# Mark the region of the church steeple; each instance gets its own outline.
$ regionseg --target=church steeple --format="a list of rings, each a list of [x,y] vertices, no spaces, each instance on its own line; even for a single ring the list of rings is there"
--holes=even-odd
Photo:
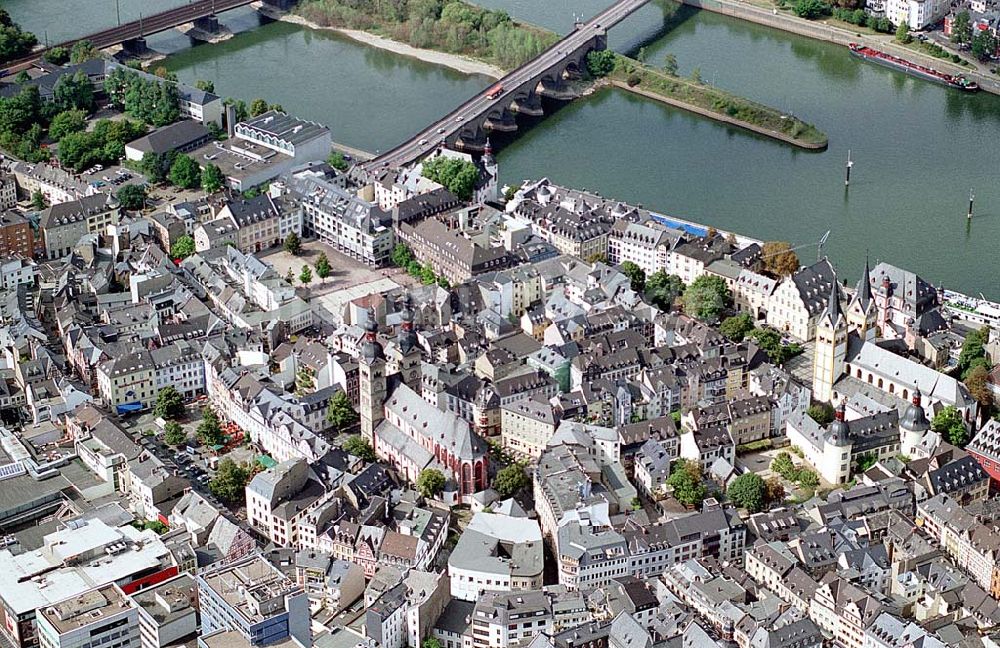
[[[824,323],[833,328],[837,328],[845,317],[841,305],[841,296],[838,282],[835,278],[832,284],[831,293],[823,319]]]
[[[867,311],[873,300],[872,295],[871,288],[870,269],[869,260],[866,254],[864,273],[858,285],[855,299],[857,300],[863,311]]]
[[[854,295],[848,307],[847,316],[850,328],[855,331],[865,340],[871,340],[875,338],[876,328],[877,309],[871,288],[871,276],[869,260],[866,254],[864,273],[859,281]]]

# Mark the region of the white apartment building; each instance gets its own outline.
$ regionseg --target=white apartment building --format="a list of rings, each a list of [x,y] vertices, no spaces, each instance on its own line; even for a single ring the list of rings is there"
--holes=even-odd
[[[84,592],[41,609],[37,613],[37,629],[40,648],[90,648],[95,645],[110,648],[138,648],[140,642],[137,606],[122,591],[117,585],[111,584]]]
[[[934,24],[943,19],[950,9],[950,2],[946,0],[885,0],[885,15],[894,25],[898,25],[905,21],[912,30],[920,30]]]

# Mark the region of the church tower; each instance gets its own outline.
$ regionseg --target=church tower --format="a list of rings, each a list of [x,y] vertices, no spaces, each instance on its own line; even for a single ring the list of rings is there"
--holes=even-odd
[[[872,340],[876,337],[878,309],[872,294],[869,262],[867,257],[864,272],[859,282],[854,296],[847,307],[847,316],[849,328],[857,333],[864,340]]]
[[[397,337],[397,348],[398,356],[395,360],[396,370],[400,373],[404,383],[419,394],[422,388],[421,383],[421,350],[417,343],[416,334],[414,328],[414,317],[410,302],[410,297],[407,295],[404,301],[400,327]]]
[[[483,175],[482,181],[486,190],[484,198],[488,200],[496,201],[499,197],[499,191],[498,187],[499,175],[498,164],[493,154],[492,146],[488,137],[481,160]]]
[[[386,397],[386,363],[382,347],[377,338],[377,323],[375,313],[370,311],[366,325],[366,331],[360,346],[359,369],[359,406],[362,437],[374,445],[374,430],[384,417],[384,404]]]
[[[847,348],[848,322],[841,308],[839,285],[835,279],[827,307],[817,323],[813,368],[813,399],[823,402],[831,402],[833,398],[833,385],[844,373]]]
[[[900,432],[900,453],[914,459],[914,449],[919,445],[931,427],[921,403],[922,396],[918,388],[915,388],[912,397],[912,401],[905,411],[899,422]]]

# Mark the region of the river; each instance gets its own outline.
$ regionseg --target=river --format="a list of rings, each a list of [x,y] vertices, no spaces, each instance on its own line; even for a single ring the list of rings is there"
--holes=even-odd
[[[644,42],[648,62],[659,65],[668,51],[677,57],[683,75],[698,67],[705,81],[793,113],[815,124],[830,137],[830,149],[821,153],[807,152],[617,91],[606,91],[562,107],[503,145],[499,160],[503,182],[547,176],[561,183],[591,189],[665,213],[764,238],[781,238],[806,246],[832,230],[825,250],[845,277],[857,278],[867,254],[911,269],[950,288],[1000,298],[1000,286],[987,278],[1000,272],[1000,259],[993,253],[1000,236],[1000,189],[995,180],[1000,154],[991,146],[1000,134],[1000,98],[985,94],[968,96],[852,59],[845,49],[686,7],[672,12],[652,3],[611,31],[610,46],[633,53]],[[465,75],[367,47],[333,34],[277,23],[259,27],[252,11],[240,10],[222,15],[222,21],[241,34],[222,44],[189,47],[186,38],[175,33],[150,38],[152,47],[174,53],[165,63],[184,80],[213,79],[220,93],[248,99],[260,96],[284,105],[290,112],[329,124],[337,141],[371,150],[390,147],[488,84],[486,78]],[[607,0],[481,0],[484,5],[505,10],[520,19],[563,32],[571,28],[575,14],[591,15],[605,5]],[[28,6],[63,6],[64,0],[7,0],[9,11],[28,28],[38,29],[24,15]],[[842,184],[848,148],[856,162],[849,191]],[[970,187],[976,190],[976,216],[970,224],[964,216]],[[120,0],[136,8],[153,6],[151,0]],[[815,246],[799,251],[803,260],[815,259]]]

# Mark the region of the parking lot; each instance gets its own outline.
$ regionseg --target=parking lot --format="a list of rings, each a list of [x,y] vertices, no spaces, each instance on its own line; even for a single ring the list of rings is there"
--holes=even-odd
[[[208,501],[214,507],[224,511],[228,508],[210,492],[208,485],[216,471],[209,465],[213,453],[198,442],[195,437],[195,431],[201,420],[200,411],[203,403],[197,402],[188,405],[185,417],[179,421],[189,440],[188,444],[176,447],[168,446],[163,442],[163,429],[158,426],[152,413],[146,413],[125,419],[121,423],[134,437],[141,446],[160,460],[166,468],[173,471],[189,480],[193,489]],[[245,461],[253,458],[253,453],[247,448],[238,448],[226,456],[238,461]]]
[[[142,184],[146,181],[141,175],[129,169],[119,166],[102,167],[101,165],[95,165],[80,174],[80,179],[101,190],[106,190],[110,188],[113,192],[127,184]]]

